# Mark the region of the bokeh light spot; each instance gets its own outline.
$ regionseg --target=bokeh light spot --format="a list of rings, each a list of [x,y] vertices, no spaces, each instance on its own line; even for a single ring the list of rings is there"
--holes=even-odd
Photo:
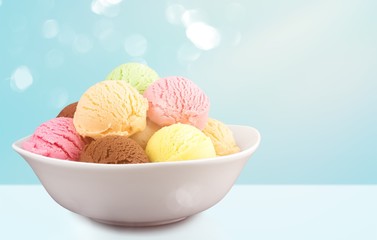
[[[192,9],[184,12],[182,16],[182,21],[185,27],[189,27],[190,25],[194,23],[206,21],[207,18],[204,12],[198,9]]]
[[[114,30],[114,25],[112,21],[107,19],[101,19],[94,24],[93,29],[93,34],[100,40],[106,39],[107,38],[111,35]]]
[[[119,15],[120,10],[119,5],[122,1],[123,0],[93,0],[91,4],[91,9],[93,13],[104,16],[109,17],[115,17]]]
[[[232,46],[236,46],[240,44],[242,39],[242,34],[238,31],[234,34],[232,42]]]
[[[57,21],[53,19],[48,19],[50,20],[46,20],[43,25],[43,36],[48,39],[49,39],[53,38],[57,36],[59,32],[59,27]]]
[[[90,51],[93,47],[93,43],[91,39],[87,36],[82,34],[80,34],[76,36],[73,43],[73,48],[79,53],[86,53]]]
[[[220,33],[221,35],[221,44],[225,46],[236,47],[236,46],[241,45],[240,44],[242,40],[242,34],[238,29],[232,28],[228,27],[230,28],[225,28],[221,29]]]
[[[166,8],[165,15],[168,22],[175,25],[178,25],[182,23],[182,17],[185,11],[185,8],[181,5],[177,4],[173,4],[171,5],[170,5]]]
[[[177,58],[180,63],[185,64],[193,62],[197,60],[201,55],[201,51],[192,44],[190,43],[184,43],[186,44],[182,44],[180,48],[178,49],[177,54]]]
[[[123,42],[123,38],[120,33],[120,31],[115,31],[114,23],[110,20],[106,18],[103,18],[99,20],[93,25],[93,35],[97,38],[104,50],[108,51],[109,52],[113,52],[118,50],[123,47],[122,46]]]
[[[10,85],[13,90],[18,92],[22,92],[24,91],[32,85],[33,81],[33,77],[30,70],[27,66],[19,66],[13,73],[10,79]]]
[[[146,51],[148,46],[148,43],[145,37],[139,34],[134,34],[127,37],[126,38],[124,42],[124,48],[128,55],[135,57],[143,56]]]
[[[186,30],[186,35],[189,40],[198,48],[204,50],[208,50],[212,49],[216,47],[220,44],[221,37],[220,34],[217,29],[203,22],[198,22],[191,24]]]

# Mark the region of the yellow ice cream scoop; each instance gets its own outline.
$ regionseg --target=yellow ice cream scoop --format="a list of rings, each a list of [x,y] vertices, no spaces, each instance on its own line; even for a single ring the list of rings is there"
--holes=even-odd
[[[146,115],[148,107],[148,101],[133,87],[125,81],[115,81],[107,80],[98,83],[89,88],[82,96],[79,101],[73,119],[74,125],[78,133],[85,137],[90,137],[95,139],[109,135],[130,136],[135,133],[144,130],[146,123]]]
[[[233,134],[231,130],[223,123],[217,120],[210,118],[209,118],[207,123],[204,129],[203,130],[204,134],[208,136],[212,141],[216,151],[217,156],[222,156],[227,155],[241,151],[240,150],[240,149],[237,145],[233,136]]]
[[[169,126],[164,127],[154,133],[147,143],[146,152],[151,162],[179,161],[195,159],[216,157],[216,153],[214,147],[210,138],[205,135],[202,131],[193,126],[186,124],[177,123]]]

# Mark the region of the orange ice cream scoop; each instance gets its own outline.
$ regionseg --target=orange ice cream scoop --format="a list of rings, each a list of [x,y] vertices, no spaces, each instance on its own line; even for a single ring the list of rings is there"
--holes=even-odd
[[[130,136],[137,132],[144,130],[146,123],[146,117],[148,106],[148,101],[133,87],[124,81],[116,81],[106,80],[98,83],[91,87],[83,94],[78,103],[73,120],[74,125],[78,133],[85,137],[90,137],[95,139],[109,135]]]

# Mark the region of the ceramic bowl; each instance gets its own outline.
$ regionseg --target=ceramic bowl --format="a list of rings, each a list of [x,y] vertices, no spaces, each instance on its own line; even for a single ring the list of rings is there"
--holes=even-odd
[[[58,204],[71,211],[103,223],[133,226],[145,226],[165,224],[181,220],[189,216],[196,214],[213,206],[221,200],[230,190],[245,165],[260,143],[260,134],[256,129],[248,126],[229,125],[241,150],[239,153],[213,158],[175,162],[170,162],[120,165],[87,163],[63,160],[46,157],[29,152],[21,148],[22,144],[28,137],[18,140],[12,145],[15,151],[21,155],[31,167],[48,193]]]

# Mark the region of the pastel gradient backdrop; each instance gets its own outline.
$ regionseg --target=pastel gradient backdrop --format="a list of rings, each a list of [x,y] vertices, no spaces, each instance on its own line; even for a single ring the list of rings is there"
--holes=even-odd
[[[258,128],[263,136],[261,146],[248,163],[237,183],[244,184],[377,184],[377,2],[364,0],[344,1],[325,0],[315,1],[258,1],[236,0],[205,1],[99,0],[90,1],[16,0],[0,0],[0,102],[1,106],[0,129],[0,183],[7,184],[39,183],[31,169],[11,148],[12,142],[33,132],[38,125],[55,116],[67,104],[78,100],[82,93],[90,86],[101,80],[115,67],[122,63],[135,61],[147,63],[162,76],[182,75],[191,79],[205,90],[212,102],[211,116],[227,123],[249,125]]]

